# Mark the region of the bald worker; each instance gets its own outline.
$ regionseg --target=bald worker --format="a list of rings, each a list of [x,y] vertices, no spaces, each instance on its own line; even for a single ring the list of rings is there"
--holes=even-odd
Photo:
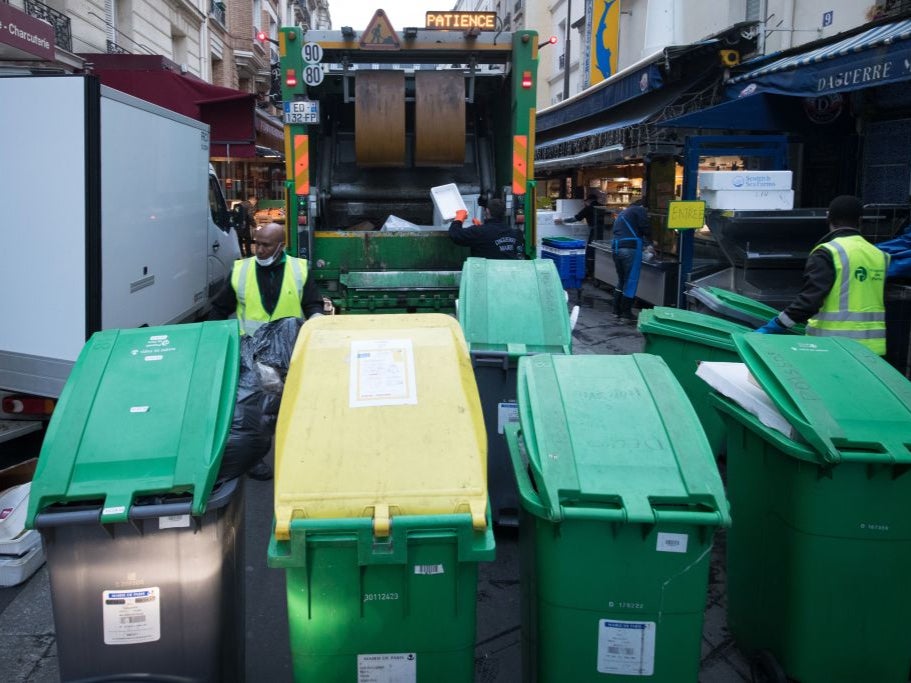
[[[286,255],[283,250],[284,228],[275,222],[255,228],[252,235],[254,256],[235,261],[230,283],[216,297],[208,319],[225,319],[235,311],[241,335],[252,335],[265,323],[287,317],[308,318],[324,314],[324,301],[313,279],[308,278],[308,261]],[[271,479],[273,474],[270,466],[261,459],[248,470],[248,477],[263,481]]]

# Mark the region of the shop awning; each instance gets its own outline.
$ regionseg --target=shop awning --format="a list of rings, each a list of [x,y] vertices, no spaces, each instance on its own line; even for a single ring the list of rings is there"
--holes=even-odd
[[[203,122],[210,125],[210,155],[249,158],[256,157],[256,137],[255,98],[253,94],[210,84],[196,77],[174,71],[173,63],[159,55],[85,54],[81,56],[92,64],[92,72],[107,86]]]
[[[779,131],[793,129],[796,125],[787,102],[776,96],[765,93],[737,99],[725,101],[720,104],[663,121],[659,125],[663,127],[726,130],[763,131]]]
[[[539,111],[536,117],[536,129],[537,133],[589,117],[616,106],[639,97],[645,93],[661,88],[663,81],[661,71],[654,62],[641,67],[621,72],[610,78],[595,85],[576,96],[549,108]],[[663,53],[657,53],[652,57],[656,62]]]
[[[682,95],[692,84],[686,81],[667,84],[659,91],[653,92],[602,113],[597,119],[600,125],[566,134],[558,138],[548,140],[546,132],[540,136],[535,148],[535,170],[550,171],[611,163],[624,157],[624,144],[630,141],[630,135],[623,135],[624,130],[643,124],[652,125],[656,120],[663,117],[666,107]],[[571,126],[565,126],[563,130],[572,130]]]
[[[772,61],[764,57],[762,65],[749,70],[749,62],[743,64],[748,70],[727,80],[726,94],[731,98],[744,97],[763,92],[794,96],[813,97],[839,92],[845,92],[907,80],[911,80],[911,19],[876,26],[841,40]]]

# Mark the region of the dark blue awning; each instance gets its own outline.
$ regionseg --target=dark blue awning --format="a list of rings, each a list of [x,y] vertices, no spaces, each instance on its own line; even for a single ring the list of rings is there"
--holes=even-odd
[[[802,53],[775,60],[726,80],[726,94],[731,98],[745,97],[762,92],[805,97],[815,97],[837,92],[844,92],[882,85],[911,79],[911,19],[880,25],[839,41]]]
[[[653,63],[626,74],[619,74],[584,91],[573,100],[559,105],[551,110],[546,109],[538,113],[536,119],[536,128],[538,132],[544,131],[598,114],[620,104],[637,98],[648,92],[662,88],[663,77],[657,64]]]
[[[781,131],[793,129],[795,124],[787,106],[783,103],[781,98],[766,94],[759,94],[733,100],[729,100],[708,108],[663,121],[659,125],[665,127],[724,130],[765,131]]]

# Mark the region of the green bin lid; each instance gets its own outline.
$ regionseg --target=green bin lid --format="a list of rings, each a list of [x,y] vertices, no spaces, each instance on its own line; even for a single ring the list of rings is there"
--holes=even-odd
[[[458,317],[470,351],[497,351],[515,357],[529,353],[571,353],[571,335],[566,296],[553,260],[499,260],[468,257],[463,267],[459,296]]]
[[[691,287],[686,295],[696,299],[718,314],[756,328],[762,326],[779,313],[777,309],[747,296],[718,287],[710,286],[706,287]],[[805,330],[804,325],[796,325],[789,330],[795,334],[804,334]]]
[[[192,493],[192,514],[203,514],[217,474],[233,416],[239,369],[239,340],[236,320],[99,332],[92,336],[82,349],[50,421],[31,488],[27,524],[33,525],[36,515],[52,504],[82,501],[102,501],[101,523],[126,521],[135,498],[143,494]]]
[[[633,523],[672,521],[719,525],[729,523],[728,508],[717,467],[699,420],[684,392],[663,360],[648,353],[625,356],[590,355],[580,356],[537,355],[520,358],[518,368],[518,399],[521,429],[528,460],[542,506],[550,519],[558,520],[596,510],[604,518]]]
[[[657,307],[641,311],[638,321],[638,329],[645,335],[657,335],[676,338],[682,341],[702,344],[732,352],[736,350],[732,340],[733,335],[751,331],[748,327],[717,317],[697,312],[667,307]]]
[[[822,462],[832,464],[845,461],[911,464],[911,383],[879,356],[853,340],[830,337],[797,337],[754,334],[737,335],[734,340],[739,354],[755,378],[799,434],[819,455]]]

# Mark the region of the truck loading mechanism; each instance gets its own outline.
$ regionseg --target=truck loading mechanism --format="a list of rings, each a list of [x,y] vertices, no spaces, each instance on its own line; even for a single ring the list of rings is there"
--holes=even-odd
[[[411,29],[396,34],[380,9],[365,31],[302,31],[298,28],[282,28],[278,39],[286,116],[287,220],[289,250],[310,260],[311,273],[339,309],[346,312],[453,311],[466,249],[453,244],[446,233],[450,221],[434,210],[430,188],[455,182],[472,216],[481,218],[485,199],[500,197],[507,201],[509,221],[526,228],[526,241],[533,246],[530,180],[533,176],[535,80],[538,48],[536,33]],[[307,110],[306,124],[290,113]]]

